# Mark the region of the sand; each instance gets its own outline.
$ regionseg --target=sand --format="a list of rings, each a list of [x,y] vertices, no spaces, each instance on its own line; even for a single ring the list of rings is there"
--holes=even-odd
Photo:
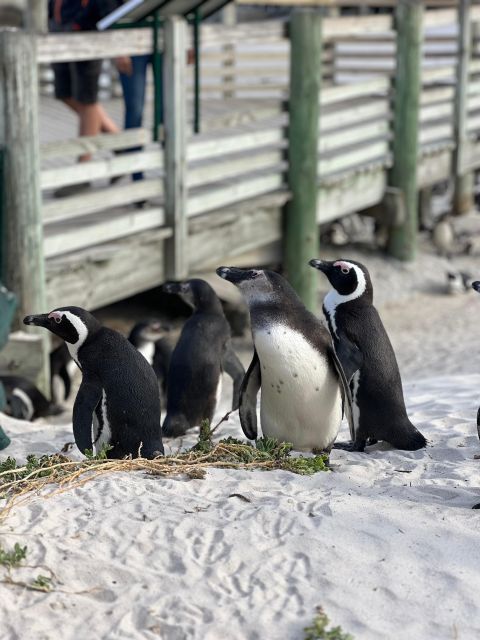
[[[439,295],[442,262],[428,261],[427,272],[434,286],[427,290],[418,274],[423,262],[400,271],[395,263],[372,260],[375,278],[384,277],[376,288],[378,304],[396,350],[403,375],[407,405],[412,420],[430,441],[427,450],[400,453],[380,443],[364,454],[333,451],[331,472],[304,477],[285,472],[210,470],[204,480],[150,478],[143,473],[111,475],[49,499],[34,496],[30,502],[15,509],[0,526],[0,543],[9,548],[16,542],[28,546],[28,567],[15,574],[27,581],[54,571],[53,592],[44,594],[0,583],[0,639],[159,638],[166,640],[300,640],[320,604],[334,623],[359,640],[468,640],[480,637],[478,606],[480,587],[480,512],[470,508],[480,500],[480,448],[474,419],[480,400],[480,367],[479,330],[480,297],[474,293],[453,297]],[[0,454],[0,460],[10,455],[22,460],[29,453],[53,453],[73,439],[69,413],[54,422],[23,423],[0,416],[0,422],[12,437],[12,445]],[[219,429],[219,435],[242,436],[237,414]],[[195,432],[180,441],[166,441],[169,452],[194,443]],[[228,408],[230,385],[225,381],[226,392],[218,417]],[[237,342],[245,361],[250,356],[249,344]],[[347,439],[348,430],[344,424],[340,439]]]

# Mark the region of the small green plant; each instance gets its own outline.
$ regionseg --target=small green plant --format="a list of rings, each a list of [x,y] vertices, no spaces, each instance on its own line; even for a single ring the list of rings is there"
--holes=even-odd
[[[27,552],[27,547],[21,547],[19,543],[15,543],[13,550],[9,551],[4,550],[0,544],[0,565],[5,567],[9,569],[19,566],[22,561],[26,558]]]
[[[48,592],[52,590],[53,586],[51,577],[42,575],[38,575],[30,584],[29,587],[30,589],[39,591]]]
[[[330,623],[329,619],[321,607],[317,607],[317,612],[312,622],[312,624],[304,628],[305,634],[304,640],[353,640],[353,636],[343,631],[340,626],[335,627],[328,629],[327,628]]]
[[[94,453],[93,449],[85,449],[84,453],[85,457],[89,460],[107,460],[108,458],[107,454],[113,447],[105,442],[102,447],[98,453]]]

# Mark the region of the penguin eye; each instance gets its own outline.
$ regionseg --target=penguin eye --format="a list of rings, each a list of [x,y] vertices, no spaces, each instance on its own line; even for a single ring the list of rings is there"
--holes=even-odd
[[[348,274],[350,271],[350,269],[346,267],[342,267],[341,270],[343,274]]]
[[[62,319],[63,318],[59,316],[55,316],[54,319],[57,324],[61,323]]]

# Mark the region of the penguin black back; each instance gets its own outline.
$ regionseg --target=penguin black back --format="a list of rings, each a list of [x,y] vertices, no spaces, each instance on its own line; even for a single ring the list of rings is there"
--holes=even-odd
[[[332,262],[313,260],[309,264],[325,274],[333,287],[324,300],[323,306],[338,357],[351,386],[354,418],[353,450],[363,451],[366,441],[385,440],[398,449],[415,450],[426,446],[426,440],[410,421],[407,415],[398,364],[389,338],[373,302],[373,288],[368,270],[360,263],[350,260],[339,260]]]
[[[155,371],[160,389],[162,405],[166,398],[168,375],[172,351],[170,343],[165,336],[171,329],[164,325],[157,319],[152,320],[144,320],[135,324],[131,330],[128,337],[129,342],[144,356]]]
[[[211,421],[218,401],[222,371],[228,373],[234,380],[233,408],[237,408],[239,392],[244,373],[244,369],[233,350],[231,342],[230,328],[224,314],[220,301],[212,287],[206,282],[200,279],[193,279],[182,283],[167,283],[164,287],[164,291],[190,296],[193,302],[194,312],[184,325],[178,342],[172,354],[168,376],[167,413],[163,426],[164,436],[171,437],[182,435],[188,428],[198,425],[204,420]]]
[[[160,403],[158,385],[154,372],[145,359],[127,340],[117,332],[100,325],[93,315],[78,307],[62,307],[50,313],[26,317],[23,323],[44,327],[65,340],[72,356],[82,370],[82,382],[73,409],[73,424],[75,440],[81,452],[93,448],[98,450],[106,443],[112,448],[107,455],[113,459],[127,455],[150,457],[163,453],[160,425]],[[92,438],[92,418],[94,426],[93,443]]]

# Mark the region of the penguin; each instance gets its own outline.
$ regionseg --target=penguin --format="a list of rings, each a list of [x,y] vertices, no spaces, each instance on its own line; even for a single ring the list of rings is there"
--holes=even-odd
[[[35,385],[27,379],[20,376],[5,376],[1,375],[0,381],[3,385],[6,393],[7,404],[5,409],[5,413],[17,419],[31,421],[40,417],[44,417],[58,415],[62,412],[62,408],[47,399]]]
[[[343,414],[344,393],[349,393],[347,383],[335,353],[330,335],[323,323],[307,310],[293,289],[283,277],[272,271],[251,269],[247,270],[231,267],[219,267],[216,273],[238,287],[249,307],[254,348],[254,354],[242,385],[240,397],[240,422],[246,438],[257,439],[256,397],[261,387],[260,421],[264,436],[291,443],[294,449],[301,451],[329,452],[338,433]]]
[[[477,431],[479,439],[480,439],[480,406],[477,412]],[[478,293],[480,293],[480,281],[474,281],[472,284],[472,288]]]
[[[144,320],[134,325],[129,334],[128,339],[131,344],[142,354],[153,368],[157,377],[159,386],[162,405],[166,403],[167,381],[168,371],[172,352],[172,348],[165,335],[170,329],[157,320]]]
[[[236,410],[238,406],[240,389],[245,372],[244,368],[233,349],[229,324],[224,315],[221,303],[212,287],[202,279],[192,279],[181,283],[168,283],[162,286],[165,292],[191,296],[193,300],[194,312],[184,325],[178,342],[172,354],[168,376],[167,403],[167,413],[163,426],[163,434],[167,437],[176,437],[182,435],[190,428],[200,424],[204,419],[211,422],[221,393],[222,374],[224,370],[233,380],[233,395],[232,410]]]
[[[426,440],[410,421],[407,415],[399,370],[395,355],[384,326],[376,309],[373,305],[373,289],[369,273],[365,266],[351,260],[339,260],[332,262],[312,259],[309,264],[326,275],[333,288],[324,299],[323,308],[334,344],[335,350],[351,388],[352,408],[351,445],[337,447],[363,452],[368,439],[370,444],[383,439],[398,449],[416,450],[426,446]]]
[[[51,396],[55,402],[61,402],[67,400],[71,394],[72,381],[76,367],[75,363],[72,359],[65,343],[63,342],[50,353]],[[61,386],[64,389],[60,390]]]
[[[115,331],[100,325],[93,315],[79,307],[69,306],[56,309],[47,314],[31,315],[24,318],[24,324],[44,327],[65,341],[71,356],[82,372],[82,381],[76,397],[73,409],[73,430],[76,444],[83,454],[87,450],[100,451],[105,444],[111,447],[107,452],[108,458],[122,458],[126,456],[152,458],[163,453],[163,448],[160,424],[160,404],[159,391],[155,373],[144,358],[125,338]]]
[[[447,292],[452,295],[469,292],[471,289],[472,283],[472,279],[471,275],[463,271],[457,271],[449,270],[446,275],[447,279]]]

